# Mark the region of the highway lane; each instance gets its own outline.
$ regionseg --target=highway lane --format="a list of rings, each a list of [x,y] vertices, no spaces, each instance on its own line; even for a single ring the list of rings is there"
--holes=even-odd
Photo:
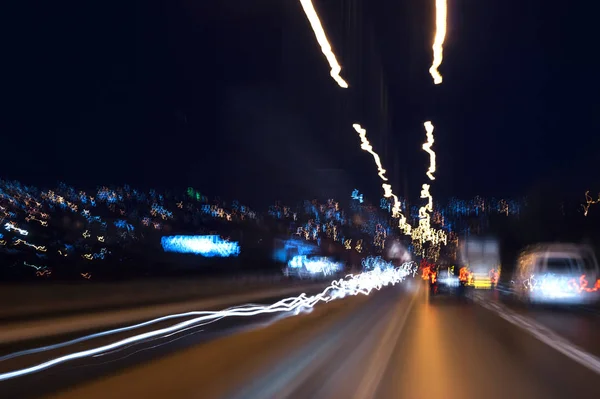
[[[582,348],[600,358],[600,308],[596,306],[585,305],[577,306],[535,305],[525,305],[517,301],[511,296],[496,292],[483,293],[483,296],[489,301],[493,301],[520,315],[530,318],[536,322],[548,328]]]
[[[200,397],[217,397],[231,387],[233,379],[238,378],[240,385],[249,373],[256,369],[258,363],[282,358],[290,347],[303,346],[316,330],[329,331],[331,321],[335,319],[348,320],[358,304],[370,303],[365,296],[339,300],[321,307],[310,313],[292,317],[288,314],[252,319],[253,325],[247,324],[248,318],[235,323],[234,319],[224,319],[214,324],[214,330],[207,329],[191,336],[184,334],[185,338],[156,347],[157,342],[149,342],[105,358],[86,359],[54,368],[26,377],[0,382],[0,391],[3,397],[25,398],[46,397],[53,391],[66,389],[80,384],[86,395],[106,397],[106,391],[102,392],[90,387],[96,384],[115,384],[126,391],[110,393],[118,397],[183,397],[200,393]],[[226,335],[223,323],[233,323],[235,335]],[[58,393],[58,396],[79,395],[78,391]],[[157,383],[164,378],[168,378],[169,383]]]
[[[599,376],[533,337],[527,332],[510,324],[489,310],[476,305],[452,302],[441,302],[436,298],[432,301],[422,303],[416,308],[403,334],[403,341],[396,345],[385,375],[374,397],[386,397],[501,398],[539,398],[596,397],[600,394]]]
[[[8,393],[12,397],[37,397],[53,390],[71,386],[74,380],[86,381],[108,373],[130,367],[197,345],[219,338],[249,330],[260,329],[291,316],[295,315],[292,311],[283,313],[266,314],[249,317],[226,317],[186,330],[181,333],[149,340],[97,356],[68,363],[37,374],[0,383],[1,398]],[[0,373],[8,372],[32,366],[71,353],[110,344],[116,341],[192,319],[198,316],[186,316],[161,322],[132,330],[98,337],[80,342],[74,342],[66,346],[48,349],[53,346],[105,331],[105,329],[93,329],[76,333],[45,337],[40,339],[28,340],[7,345],[0,345]],[[258,304],[272,304],[289,297],[289,294],[285,296],[266,296],[254,302]],[[321,284],[316,284],[303,292],[309,296],[322,292]],[[47,348],[43,351],[32,353],[23,353],[35,348]],[[135,323],[128,323],[111,327],[117,328],[128,326]]]
[[[458,301],[454,298],[429,297],[426,290],[412,291],[406,283],[398,287],[387,288],[368,297],[352,297],[317,306],[311,313],[277,320],[262,320],[250,330],[232,330],[233,335],[221,336],[215,323],[214,337],[203,332],[142,353],[138,350],[155,346],[157,342],[130,349],[134,354],[127,352],[113,354],[117,360],[128,354],[134,361],[118,360],[101,366],[90,366],[88,360],[29,377],[0,383],[3,397],[105,398],[108,394],[114,398],[285,398],[431,398],[531,398],[598,397],[600,393],[600,376],[522,329],[498,316],[497,312],[467,301]],[[60,379],[63,384],[51,384]]]
[[[32,341],[53,336],[61,336],[95,330],[113,328],[117,326],[154,319],[166,315],[199,310],[219,310],[242,303],[255,302],[281,296],[294,296],[302,292],[319,292],[331,283],[327,281],[313,281],[300,285],[286,285],[280,286],[276,284],[261,289],[243,290],[228,294],[204,297],[182,302],[168,302],[160,304],[131,307],[94,312],[84,312],[68,316],[27,320],[9,323],[0,323],[0,353],[3,346],[8,346],[25,341]]]

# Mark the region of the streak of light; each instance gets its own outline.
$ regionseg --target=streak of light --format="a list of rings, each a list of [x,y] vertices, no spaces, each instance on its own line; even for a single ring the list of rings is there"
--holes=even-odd
[[[393,198],[392,216],[399,219],[399,227],[405,234],[410,235],[411,231],[411,226],[407,223],[406,218],[401,211],[401,204],[397,196],[393,193],[391,184],[382,183],[382,187],[384,191],[384,198]],[[379,177],[384,181],[389,181],[385,175],[386,171],[383,167],[379,156],[373,149],[366,136],[366,130],[359,124],[356,123],[352,126],[359,135],[361,142],[361,149],[362,149],[370,153],[374,158],[378,171]]]
[[[142,348],[138,350],[121,357],[108,361],[99,364],[104,365],[124,360],[139,353],[155,349],[165,345],[167,345],[180,340],[201,332],[205,330],[199,330],[188,334],[177,337],[166,342],[162,342],[157,344],[153,346]],[[164,338],[169,337],[175,333],[162,337],[156,338],[156,340]],[[192,329],[196,327],[191,327],[184,330]],[[93,357],[99,357],[103,355],[97,355]],[[119,351],[115,351],[111,353],[118,352]]]
[[[21,244],[31,247],[40,252],[46,252],[47,250],[45,246],[37,245],[33,244],[21,239],[17,239],[13,242],[15,246]]]
[[[361,149],[366,151],[370,153],[373,157],[375,161],[376,165],[378,169],[378,174],[380,178],[384,181],[388,181],[388,179],[385,175],[386,171],[383,167],[379,155],[373,151],[373,148],[366,137],[366,130],[359,124],[354,123],[353,127],[359,135],[361,142]]]
[[[434,137],[433,135],[434,127],[431,121],[427,121],[424,124],[426,131],[427,142],[423,144],[422,148],[430,155],[430,163],[429,168],[427,172],[427,176],[432,180],[436,180],[433,174],[436,170],[436,154],[431,148],[434,142]]]
[[[586,199],[586,203],[582,205],[582,206],[584,210],[584,216],[587,216],[589,209],[591,205],[596,204],[600,202],[600,194],[598,195],[598,199],[594,200],[589,194],[589,189],[585,194]]]
[[[433,212],[433,198],[430,192],[430,184],[423,184],[420,197],[428,202],[419,209],[419,224],[412,232],[412,238],[415,252],[424,256],[426,255],[426,250],[423,244],[430,241],[432,245],[429,252],[430,257],[435,260],[439,257],[440,247],[441,243],[447,244],[447,234],[442,230],[437,230],[431,226],[431,215]],[[434,142],[433,132],[434,127],[430,120],[424,123],[426,131],[426,141],[422,147],[430,156],[430,164],[426,174],[430,180],[435,180],[433,174],[436,170],[436,158],[435,153],[431,148]]]
[[[343,279],[335,280],[319,294],[311,296],[304,294],[282,300],[268,306],[261,306],[245,305],[221,311],[211,311],[189,312],[185,315],[199,315],[198,317],[178,323],[172,326],[150,331],[132,336],[106,345],[61,356],[39,364],[25,368],[0,374],[0,381],[6,380],[35,373],[69,361],[93,356],[156,337],[162,336],[213,320],[225,317],[246,317],[264,314],[287,312],[294,311],[298,313],[306,309],[312,308],[320,302],[329,302],[336,299],[340,299],[350,295],[368,295],[374,290],[379,290],[384,286],[397,284],[404,280],[413,270],[413,263],[407,263],[397,268],[371,271],[355,275],[349,275]],[[178,317],[182,315],[171,315],[160,319]],[[145,323],[146,325],[154,323],[159,319],[156,319]]]
[[[341,68],[334,53],[333,53],[332,49],[318,15],[311,0],[299,0],[302,6],[306,16],[308,19],[318,42],[321,48],[321,50],[325,56],[331,68],[330,75],[341,88],[348,88],[348,83],[340,76]]]
[[[447,0],[435,0],[436,18],[436,31],[434,41],[432,46],[433,52],[433,60],[429,71],[436,85],[442,83],[443,79],[438,69],[443,60],[443,46],[445,39],[447,28]]]
[[[24,236],[26,236],[30,233],[27,230],[21,229],[15,226],[14,222],[9,222],[5,224],[5,229],[8,231],[14,231]]]
[[[168,341],[159,343],[150,347],[145,347],[121,357],[100,363],[103,365],[121,361],[138,353],[154,349],[171,344],[182,339],[190,337],[204,331],[203,329],[198,330],[198,324],[166,335],[155,338],[147,342],[159,341],[191,330],[191,332],[177,337]],[[253,327],[259,329],[268,327],[283,319],[294,316],[297,314],[287,312],[277,316],[268,322],[256,324]],[[127,348],[123,348],[120,350],[118,349],[114,351],[93,356],[97,358],[111,354],[115,354]],[[239,330],[243,331],[252,328],[252,327],[249,328],[243,328]],[[90,366],[98,366],[95,364],[88,365],[84,365],[83,367]],[[307,311],[306,313],[311,313]],[[133,347],[134,345],[129,346]]]

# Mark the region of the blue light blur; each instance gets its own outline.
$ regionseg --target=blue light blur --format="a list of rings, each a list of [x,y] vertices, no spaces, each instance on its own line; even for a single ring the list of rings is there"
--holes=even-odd
[[[237,256],[240,252],[240,248],[238,242],[225,241],[216,235],[198,236],[166,236],[161,238],[161,244],[165,252],[186,253],[190,253],[200,255],[206,257],[224,257]]]
[[[304,240],[296,239],[290,239],[284,241],[283,246],[277,245],[273,257],[275,261],[282,263],[286,263],[296,255],[311,255],[317,253],[318,247],[311,243]]]
[[[352,199],[360,201],[359,202],[359,203],[363,203],[364,199],[363,194],[359,194],[359,190],[358,189],[354,189],[351,195],[351,197]]]
[[[335,274],[342,271],[344,266],[343,263],[339,262],[333,261],[326,257],[317,257],[309,258],[304,255],[295,255],[288,263],[288,268],[295,269],[299,272],[304,272],[313,275],[322,275],[327,276]]]
[[[530,298],[532,301],[544,303],[583,303],[587,299],[583,293],[579,288],[578,280],[577,276],[559,275],[552,273],[547,273],[540,276],[532,276],[524,282],[529,291]]]

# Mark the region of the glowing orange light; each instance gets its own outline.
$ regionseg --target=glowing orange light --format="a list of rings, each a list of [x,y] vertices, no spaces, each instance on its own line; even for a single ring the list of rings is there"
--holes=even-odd
[[[463,268],[459,269],[459,280],[462,282],[468,283],[468,282],[472,281],[472,274],[468,269],[467,267],[461,267]]]
[[[593,292],[600,290],[600,279],[598,279],[594,285],[595,286],[589,287],[588,286],[589,282],[587,280],[585,275],[581,275],[579,279],[579,283],[577,284],[576,280],[571,281],[570,285],[579,293],[586,292],[590,293]]]
[[[423,280],[428,280],[431,271],[429,266],[427,266],[422,268],[422,276],[421,276]]]

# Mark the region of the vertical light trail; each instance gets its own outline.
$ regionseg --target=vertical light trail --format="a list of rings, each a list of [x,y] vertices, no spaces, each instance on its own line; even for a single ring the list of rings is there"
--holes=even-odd
[[[433,199],[429,190],[431,185],[427,184],[422,184],[421,198],[427,199],[427,204],[419,209],[420,224],[426,231],[424,236],[430,236],[433,232],[428,231],[431,229],[430,218],[430,213],[433,212]],[[434,142],[433,131],[434,127],[430,120],[424,123],[426,131],[426,141],[421,147],[430,154],[430,164],[427,173],[426,173],[430,180],[436,180],[432,173],[436,171],[435,164],[435,154],[431,149],[431,147]]]
[[[387,170],[383,169],[379,155],[373,151],[373,148],[366,137],[366,130],[359,124],[354,123],[353,127],[359,135],[361,142],[361,149],[366,151],[370,153],[373,157],[375,161],[376,165],[378,169],[378,174],[380,178],[384,181],[388,180],[385,174]]]
[[[427,203],[419,209],[419,217],[421,221],[425,221],[427,223],[422,223],[429,228],[430,224],[430,214],[433,210],[433,200],[432,196],[429,190],[431,185],[425,184],[422,185],[421,198],[423,199],[427,199]]]
[[[347,82],[340,76],[341,68],[328,40],[325,32],[318,15],[311,0],[299,0],[307,17],[322,51],[326,58],[331,68],[330,75],[341,88],[348,88]]]
[[[422,148],[430,155],[430,163],[429,168],[427,172],[427,176],[428,176],[430,180],[436,180],[433,174],[436,170],[436,154],[431,148],[434,142],[434,137],[433,135],[434,127],[431,121],[428,121],[423,124],[426,130],[427,141],[423,144]]]
[[[447,0],[435,0],[436,18],[436,31],[432,48],[433,50],[433,60],[429,71],[434,81],[434,84],[441,84],[443,79],[438,70],[443,60],[443,46],[445,39],[447,28]]]
[[[390,184],[383,183],[382,187],[384,191],[384,198],[393,198],[392,216],[399,219],[399,227],[405,234],[410,235],[411,233],[411,226],[406,221],[405,217],[401,211],[401,205],[399,199],[393,192]],[[374,158],[378,171],[378,176],[385,182],[389,180],[385,175],[386,171],[382,166],[379,155],[374,151],[366,136],[366,130],[359,124],[356,123],[352,126],[359,135],[361,142],[361,149],[370,153]]]
[[[431,214],[433,211],[433,199],[430,190],[430,184],[423,184],[420,197],[428,202],[419,209],[419,226],[413,230],[412,235],[413,244],[416,252],[425,255],[425,249],[422,245],[426,242],[431,242],[432,246],[429,254],[435,261],[439,255],[439,244],[447,242],[446,233],[442,230],[437,230],[431,226]],[[433,135],[434,127],[430,120],[424,123],[426,132],[426,142],[421,146],[430,156],[430,164],[426,174],[430,180],[435,180],[433,174],[436,170],[435,153],[431,148],[434,142],[434,137]]]

